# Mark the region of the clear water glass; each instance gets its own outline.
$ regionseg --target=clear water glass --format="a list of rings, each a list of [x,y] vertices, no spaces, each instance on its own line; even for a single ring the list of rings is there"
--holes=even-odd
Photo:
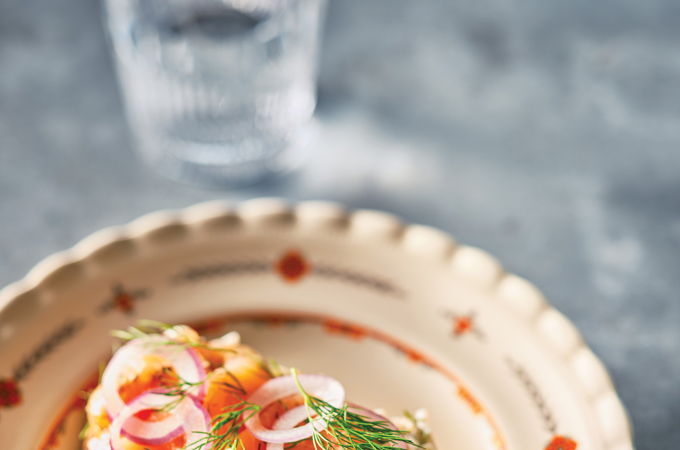
[[[128,119],[142,156],[153,166],[172,177],[201,184],[214,186],[252,183],[291,169],[305,156],[313,127],[312,118],[316,100],[315,85],[320,24],[326,0],[105,0],[106,15]]]

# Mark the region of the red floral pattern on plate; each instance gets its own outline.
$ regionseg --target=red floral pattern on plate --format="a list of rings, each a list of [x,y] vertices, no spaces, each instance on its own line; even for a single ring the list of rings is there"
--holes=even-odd
[[[470,316],[461,316],[455,318],[453,326],[453,332],[456,336],[460,336],[465,334],[473,330],[473,318]]]
[[[124,291],[120,291],[114,298],[114,302],[116,309],[122,312],[127,313],[131,313],[134,308],[134,297],[130,294]]]
[[[554,436],[550,443],[546,446],[545,450],[576,450],[578,445],[577,442],[567,437],[562,436]]]
[[[288,250],[275,264],[275,270],[284,280],[290,283],[294,283],[299,281],[310,272],[310,265],[300,252],[296,250]]]
[[[481,340],[484,340],[484,334],[479,327],[476,320],[476,316],[474,311],[464,314],[448,311],[444,311],[444,316],[448,317],[451,321],[451,333],[454,338],[460,338],[469,335],[473,335]]]
[[[0,407],[9,407],[18,405],[21,403],[22,399],[21,393],[15,381],[11,379],[0,379]]]

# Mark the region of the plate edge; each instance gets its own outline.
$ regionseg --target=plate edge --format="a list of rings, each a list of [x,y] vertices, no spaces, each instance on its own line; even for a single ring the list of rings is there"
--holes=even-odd
[[[310,201],[291,203],[279,198],[258,198],[235,204],[220,200],[201,203],[179,210],[163,210],[150,213],[121,226],[106,228],[89,235],[69,249],[49,255],[33,267],[25,277],[0,289],[0,317],[6,314],[16,302],[27,300],[39,301],[39,292],[44,289],[58,289],[84,274],[87,264],[94,261],[101,266],[107,263],[96,256],[103,249],[149,241],[161,246],[165,240],[174,241],[195,232],[211,233],[214,227],[251,226],[294,226],[301,223],[308,227],[328,227],[341,228],[361,238],[385,240],[407,252],[439,260],[449,265],[455,273],[482,289],[494,292],[522,320],[530,324],[538,335],[544,338],[572,371],[590,402],[609,450],[633,449],[630,419],[603,364],[588,346],[575,326],[560,312],[550,305],[538,288],[527,280],[506,272],[496,258],[479,248],[458,244],[450,234],[428,226],[403,224],[395,215],[375,210],[349,211],[336,202]],[[0,327],[0,340],[12,333]],[[592,378],[600,381],[593,388]],[[122,254],[123,259],[135,253]]]

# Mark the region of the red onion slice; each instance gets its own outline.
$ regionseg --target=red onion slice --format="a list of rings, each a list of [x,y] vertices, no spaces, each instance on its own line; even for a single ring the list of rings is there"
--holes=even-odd
[[[298,424],[307,418],[309,413],[305,405],[301,405],[285,412],[281,417],[279,417],[272,427],[273,430],[286,430],[294,428]],[[267,450],[284,450],[284,445],[280,443],[268,443],[266,449]],[[315,427],[318,431],[322,431],[326,426],[323,421],[315,422]],[[316,424],[320,425],[317,428]]]
[[[123,450],[127,448],[124,438],[137,444],[152,446],[162,445],[173,440],[182,435],[186,435],[186,448],[205,438],[211,427],[211,419],[207,412],[196,398],[188,396],[180,399],[157,391],[142,394],[123,409],[111,425],[111,445],[113,450]],[[145,421],[136,417],[137,412],[153,409],[160,409],[175,401],[179,401],[165,419],[157,421]],[[207,442],[201,449],[209,450],[211,445]]]
[[[269,429],[264,427],[258,414],[250,418],[245,425],[256,438],[267,443],[281,444],[303,440],[311,436],[314,429],[321,431],[327,426],[322,420],[318,419],[302,426],[285,429]],[[327,402],[337,408],[342,407],[345,396],[344,388],[337,380],[323,375],[302,374],[298,376],[298,380],[307,393]],[[268,381],[259,388],[248,398],[248,402],[258,405],[263,409],[273,402],[300,393],[293,377],[289,375],[275,378]],[[291,413],[299,408],[291,409]],[[306,411],[302,419],[306,418]]]
[[[308,418],[309,411],[305,405],[302,405],[287,411],[273,424],[272,429],[275,430],[285,430],[293,428],[298,424]],[[320,431],[326,428],[325,426],[319,430]]]
[[[118,390],[121,376],[127,371],[134,370],[135,366],[141,364],[143,355],[157,355],[167,360],[175,370],[178,376],[183,380],[190,383],[200,383],[206,379],[206,373],[202,361],[195,350],[181,345],[171,345],[167,343],[168,338],[160,336],[151,336],[132,340],[120,348],[113,356],[103,373],[101,382],[107,410],[110,416],[115,418],[124,407],[125,403],[120,397]],[[203,383],[195,388],[195,394],[202,398],[205,393],[205,387]]]
[[[176,397],[168,396],[161,392],[147,392],[139,396],[132,402],[123,408],[112,423],[110,428],[112,449],[117,450],[124,450],[126,445],[123,438],[141,445],[162,445],[184,434],[183,417],[175,411],[160,421],[144,421],[135,416],[139,412],[147,410],[158,410],[177,400]]]
[[[182,405],[183,425],[183,429],[187,437],[186,441],[185,448],[193,448],[198,441],[204,440],[205,442],[200,446],[201,450],[210,450],[212,444],[205,439],[207,435],[211,430],[211,417],[198,399],[192,397],[190,398],[185,398]]]

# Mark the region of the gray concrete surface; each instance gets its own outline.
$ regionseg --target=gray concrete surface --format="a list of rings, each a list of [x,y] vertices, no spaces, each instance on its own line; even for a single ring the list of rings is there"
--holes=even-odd
[[[16,280],[45,255],[66,247],[103,226],[121,223],[154,209],[179,207],[214,198],[243,199],[261,195],[338,200],[352,207],[380,208],[454,233],[460,241],[489,249],[510,269],[537,283],[558,307],[574,321],[609,368],[632,417],[638,450],[680,449],[680,97],[680,4],[671,0],[566,1],[518,0],[451,1],[333,0],[329,13],[320,84],[321,137],[307,168],[283,184],[229,192],[207,191],[166,181],[137,163],[124,120],[95,0],[0,0],[0,285]]]

